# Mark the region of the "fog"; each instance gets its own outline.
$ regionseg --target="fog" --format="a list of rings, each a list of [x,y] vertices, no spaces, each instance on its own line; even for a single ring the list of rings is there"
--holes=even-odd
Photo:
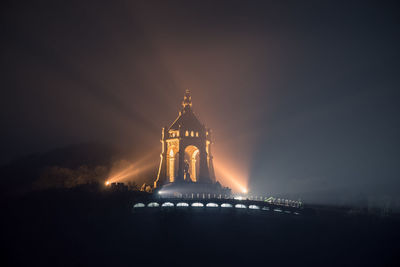
[[[385,205],[389,202],[399,203],[399,105],[399,22],[397,6],[372,2],[346,3],[311,1],[306,3],[278,1],[274,3],[233,1],[222,2],[149,1],[134,3],[130,1],[58,3],[51,1],[36,3],[27,1],[6,4],[1,12],[3,48],[1,53],[2,85],[0,101],[2,131],[0,160],[4,164],[20,156],[75,143],[96,142],[111,144],[134,155],[130,160],[136,162],[153,151],[160,149],[161,128],[170,124],[176,118],[185,88],[191,89],[194,111],[200,120],[212,129],[215,143],[213,148],[217,173],[223,185],[235,187],[217,168],[226,170],[254,194],[283,195],[319,203],[354,203],[358,201],[371,201]],[[159,162],[158,153],[152,153],[153,162]]]

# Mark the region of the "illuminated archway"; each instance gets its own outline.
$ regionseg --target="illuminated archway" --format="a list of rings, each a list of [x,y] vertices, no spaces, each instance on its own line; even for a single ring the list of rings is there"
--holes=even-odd
[[[168,167],[167,165],[168,173],[168,177],[170,182],[174,182],[177,175],[177,167],[178,163],[177,152],[177,148],[174,146],[170,146],[168,152],[167,161]]]
[[[185,148],[185,164],[188,164],[188,171],[190,175],[191,181],[196,182],[198,178],[199,172],[200,161],[199,158],[199,150],[196,146],[190,145]],[[189,179],[186,176],[185,179]]]

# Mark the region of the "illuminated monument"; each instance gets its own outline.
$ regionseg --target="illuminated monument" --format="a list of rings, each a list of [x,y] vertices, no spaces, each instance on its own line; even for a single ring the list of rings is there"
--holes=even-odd
[[[162,140],[161,138],[162,147],[161,160],[156,181],[154,183],[154,188],[169,184],[194,184],[211,185],[216,183],[213,165],[213,159],[211,151],[211,131],[204,126],[198,119],[193,112],[190,91],[186,90],[179,115],[169,128],[165,127],[162,130]]]

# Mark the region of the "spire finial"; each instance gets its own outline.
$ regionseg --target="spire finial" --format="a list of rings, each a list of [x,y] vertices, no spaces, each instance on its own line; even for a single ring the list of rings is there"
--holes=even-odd
[[[188,89],[186,89],[184,97],[182,104],[183,108],[186,109],[184,108],[189,107],[189,109],[192,105],[191,97],[190,92],[190,90]]]

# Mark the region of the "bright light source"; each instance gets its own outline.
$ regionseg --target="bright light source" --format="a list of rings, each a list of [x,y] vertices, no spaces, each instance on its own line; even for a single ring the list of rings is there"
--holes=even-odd
[[[222,182],[224,182],[228,184],[228,186],[233,186],[234,191],[246,194],[248,191],[246,187],[247,183],[246,175],[241,174],[236,171],[232,171],[232,168],[218,161],[215,164],[215,166],[218,177],[222,179]]]
[[[151,152],[145,155],[139,160],[135,162],[130,162],[123,160],[116,162],[119,164],[114,164],[113,168],[105,184],[109,185],[115,182],[121,182],[125,180],[130,180],[138,178],[140,174],[148,170],[154,166],[154,163],[152,159],[156,151],[149,151]]]
[[[170,202],[166,202],[161,205],[163,207],[174,207],[174,204]]]

